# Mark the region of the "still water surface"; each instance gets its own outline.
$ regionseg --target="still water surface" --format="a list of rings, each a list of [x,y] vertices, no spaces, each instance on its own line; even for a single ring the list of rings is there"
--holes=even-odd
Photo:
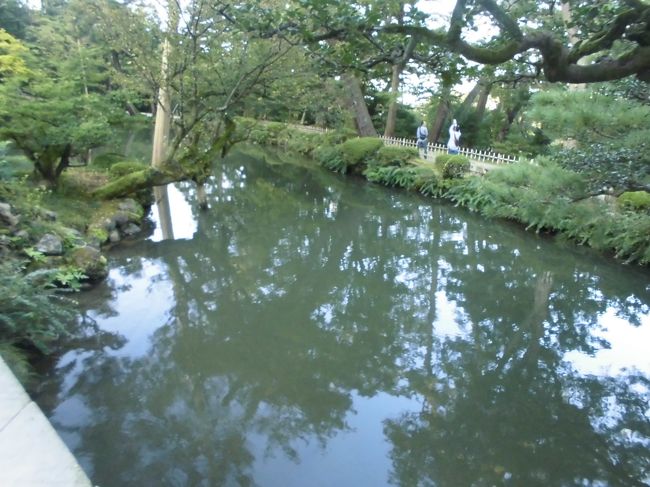
[[[111,254],[111,274],[104,284],[80,297],[81,319],[90,339],[79,341],[49,369],[34,396],[97,486],[405,486],[632,486],[650,483],[650,274],[576,248],[531,235],[514,226],[486,220],[438,202],[339,177],[300,162],[269,155],[235,153],[217,171],[209,190],[211,211],[199,215],[191,186],[171,188],[173,229],[152,231],[147,239],[119,246]]]

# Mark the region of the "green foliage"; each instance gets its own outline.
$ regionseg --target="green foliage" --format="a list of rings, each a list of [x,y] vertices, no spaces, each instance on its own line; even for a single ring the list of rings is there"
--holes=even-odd
[[[73,308],[74,302],[70,299],[63,296],[53,287],[52,283],[55,278],[56,271],[36,271],[25,275],[22,268],[14,262],[0,262],[0,342],[14,346],[25,347],[33,347],[43,353],[47,353],[52,342],[61,336],[66,334],[66,324],[74,317]]]
[[[637,210],[650,210],[650,193],[643,191],[637,191],[633,192],[625,192],[621,194],[618,198],[618,202],[622,207]]]
[[[134,172],[145,170],[148,166],[140,162],[134,161],[124,161],[118,162],[110,166],[109,172],[112,178],[118,178],[130,174]]]
[[[527,113],[531,120],[540,124],[545,133],[556,139],[574,139],[580,144],[586,144],[599,142],[604,138],[618,140],[624,144],[624,140],[631,133],[650,125],[650,107],[633,101],[602,95],[587,89],[570,91],[550,90],[539,92],[532,97],[531,108]]]
[[[462,177],[469,172],[470,168],[470,163],[468,158],[464,156],[460,155],[452,155],[442,164],[442,175],[444,179],[453,179]]]
[[[606,191],[609,187],[615,191],[629,189],[642,189],[650,186],[650,155],[643,144],[636,147],[627,147],[610,144],[596,143],[577,148],[558,149],[551,153],[552,157],[563,167],[584,175],[589,183],[590,191],[596,193]]]
[[[613,249],[617,258],[623,259],[629,263],[637,262],[643,264],[650,264],[650,244],[648,236],[650,233],[650,216],[646,213],[626,213],[622,215],[618,215],[613,219],[608,216],[601,216],[601,225],[608,229],[604,243],[601,247],[604,250]]]
[[[411,161],[418,157],[418,149],[394,146],[382,146],[372,157],[368,162],[369,165],[386,166],[404,166]]]
[[[343,155],[340,145],[336,146],[324,145],[318,147],[314,152],[314,156],[319,163],[324,167],[332,171],[344,174],[348,171],[348,165]]]
[[[108,169],[115,163],[124,161],[126,155],[122,154],[113,152],[105,152],[94,157],[92,161],[92,166],[101,169]]]
[[[46,258],[44,254],[41,252],[37,250],[32,247],[27,247],[23,249],[23,251],[27,257],[29,257],[32,262],[37,263],[41,263],[45,262]]]
[[[72,266],[67,266],[56,270],[53,277],[56,284],[62,287],[71,289],[78,291],[81,287],[81,282],[87,279],[88,276],[85,275],[82,269]]]
[[[368,168],[365,172],[365,176],[369,181],[392,187],[399,187],[407,189],[412,189],[415,187],[418,175],[416,168],[412,167],[386,166],[387,167],[376,166]]]
[[[423,182],[419,189],[420,193],[426,196],[437,198],[441,198],[446,197],[449,189],[458,184],[462,180],[454,179],[443,179],[437,176],[433,176],[424,181]]]
[[[286,148],[303,155],[310,156],[322,142],[322,134],[316,133],[295,133],[286,139]]]
[[[348,166],[352,166],[357,165],[368,159],[372,156],[383,146],[383,142],[379,139],[375,137],[359,137],[350,139],[341,144],[341,150],[344,158]]]
[[[447,161],[454,155],[452,154],[446,154],[442,153],[444,154],[438,154],[435,159],[435,162],[438,167],[442,168]]]
[[[21,75],[26,75],[30,73],[25,62],[24,55],[27,50],[23,44],[2,28],[0,28],[0,79],[10,76]]]
[[[340,144],[348,140],[356,137],[356,131],[351,129],[338,129],[340,130],[330,131],[322,135],[324,143],[332,145]]]
[[[469,177],[463,183],[450,188],[448,195],[454,202],[490,217],[506,218],[518,221],[537,231],[549,229],[558,229],[565,211],[574,200],[583,196],[584,183],[579,176],[554,165],[539,166],[523,163],[492,171],[483,177]]]

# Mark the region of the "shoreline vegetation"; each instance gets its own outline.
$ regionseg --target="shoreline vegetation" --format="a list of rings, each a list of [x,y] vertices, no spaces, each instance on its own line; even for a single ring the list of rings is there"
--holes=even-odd
[[[379,139],[371,137],[356,137],[353,133],[333,132],[322,134],[297,131],[294,127],[278,122],[261,123],[248,119],[237,119],[240,137],[260,145],[275,146],[311,158],[327,169],[338,173],[363,177],[370,182],[417,192],[429,197],[443,199],[486,217],[517,222],[531,231],[555,236],[612,256],[625,264],[636,264],[642,266],[650,265],[650,193],[643,191],[625,191],[617,197],[608,194],[594,195],[590,192],[590,184],[585,176],[562,167],[549,157],[539,156],[531,162],[520,162],[496,168],[484,175],[469,174],[469,161],[463,156],[438,155],[434,164],[420,160],[416,149],[386,146]]]

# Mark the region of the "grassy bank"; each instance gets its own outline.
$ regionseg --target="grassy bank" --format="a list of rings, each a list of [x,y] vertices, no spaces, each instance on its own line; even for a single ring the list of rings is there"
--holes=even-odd
[[[418,192],[434,198],[442,198],[489,218],[499,218],[518,222],[531,231],[552,234],[612,255],[623,262],[644,265],[650,264],[650,194],[643,192],[624,193],[617,198],[607,195],[593,196],[590,190],[592,186],[585,176],[562,168],[557,162],[547,158],[539,158],[532,163],[518,163],[496,169],[483,176],[469,175],[467,161],[460,157],[439,156],[435,164],[425,163],[417,158],[417,151],[410,149],[384,146],[380,140],[373,138],[355,138],[352,134],[330,133],[304,133],[280,123],[263,123],[242,119],[239,123],[240,136],[258,144],[278,146],[312,158],[324,167],[339,173],[362,176],[371,182]]]

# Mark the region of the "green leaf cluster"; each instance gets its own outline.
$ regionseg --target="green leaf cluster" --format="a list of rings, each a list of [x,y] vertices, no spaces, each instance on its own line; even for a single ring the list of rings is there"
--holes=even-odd
[[[74,316],[73,307],[75,303],[70,298],[63,295],[53,285],[59,271],[53,270],[36,271],[25,274],[22,266],[13,261],[2,261],[0,265],[0,344],[25,349],[34,349],[42,353],[48,353],[53,342],[57,339],[67,334],[66,329]],[[65,277],[62,273],[59,277]]]
[[[355,166],[371,158],[383,146],[383,142],[379,139],[375,137],[359,137],[350,139],[341,144],[341,150],[346,162],[349,166]]]

